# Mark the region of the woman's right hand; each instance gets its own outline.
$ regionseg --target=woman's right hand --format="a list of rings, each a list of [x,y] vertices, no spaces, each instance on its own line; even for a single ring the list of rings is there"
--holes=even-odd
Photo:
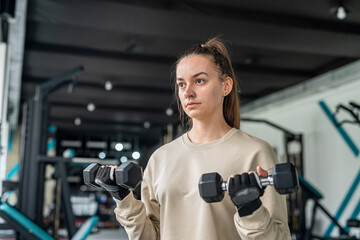
[[[115,175],[115,171],[118,166],[112,165],[108,165],[110,166],[101,166],[98,170],[94,181],[105,189],[115,198],[119,200],[123,199],[129,194],[130,190],[119,186],[116,184]]]

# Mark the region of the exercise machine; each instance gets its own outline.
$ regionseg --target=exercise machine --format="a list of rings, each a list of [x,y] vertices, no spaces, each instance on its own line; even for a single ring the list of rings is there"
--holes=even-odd
[[[355,124],[359,124],[360,126],[360,105],[350,100],[349,105],[350,106],[346,106],[342,104],[338,104],[336,108],[336,110],[333,114],[334,118],[339,114],[340,110],[346,111],[353,119],[354,120],[343,120],[339,122],[338,121],[338,126],[342,125],[346,123]]]
[[[52,240],[56,239],[48,233],[37,224],[21,212],[12,206],[7,203],[0,200],[0,216],[6,221],[10,228],[14,229],[16,231],[21,233],[21,235],[27,239]],[[70,240],[85,240],[94,227],[98,221],[98,216],[94,216],[86,220],[86,221],[73,236]]]
[[[328,240],[356,240],[355,236],[350,236],[349,232],[342,226],[339,223],[330,213],[320,202],[321,199],[323,199],[323,195],[301,175],[299,175],[299,181],[302,191],[302,200],[305,208],[308,201],[312,200],[314,203],[312,210],[311,220],[308,228],[305,228],[304,235],[299,239],[309,240],[313,239]],[[326,238],[313,234],[313,226],[314,228],[316,213],[320,211],[326,215],[339,229],[339,237],[335,238]]]
[[[70,191],[67,176],[67,171],[66,167],[72,162],[72,159],[57,157],[46,157],[46,143],[47,117],[48,105],[47,100],[50,95],[57,90],[70,84],[75,84],[75,77],[85,69],[81,65],[56,77],[36,87],[35,96],[27,101],[24,105],[23,110],[23,116],[20,158],[20,174],[18,186],[18,200],[16,208],[11,206],[5,202],[1,200],[1,215],[6,221],[8,226],[18,232],[18,238],[23,240],[35,237],[39,239],[52,239],[47,236],[48,235],[54,239],[58,236],[55,227],[51,236],[44,230],[45,226],[43,220],[44,186],[45,166],[48,164],[53,165],[55,170],[54,177],[58,180],[60,193],[58,197],[60,202],[69,239],[72,239],[84,233],[83,231],[76,231],[75,220],[70,199]],[[93,226],[98,221],[98,217],[92,217],[87,220],[87,225]]]

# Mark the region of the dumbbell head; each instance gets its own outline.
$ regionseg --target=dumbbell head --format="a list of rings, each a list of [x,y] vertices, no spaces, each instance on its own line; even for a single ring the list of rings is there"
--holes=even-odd
[[[121,165],[116,169],[115,173],[116,183],[120,186],[127,188],[134,189],[140,184],[142,180],[143,172],[142,167],[132,162],[126,162]]]
[[[101,189],[101,186],[96,183],[95,182],[95,178],[98,170],[101,166],[101,165],[97,163],[93,163],[88,166],[88,167],[83,170],[83,174],[84,182],[85,184],[96,189]]]
[[[298,178],[296,169],[294,165],[290,163],[281,163],[283,164],[278,164],[274,166],[272,173],[273,180],[276,191],[281,194],[286,194],[293,193],[297,191],[299,187]]]
[[[203,174],[200,179],[198,184],[200,195],[205,201],[209,203],[221,201],[224,197],[224,192],[222,188],[223,179],[222,178],[218,173],[215,172],[211,173]]]

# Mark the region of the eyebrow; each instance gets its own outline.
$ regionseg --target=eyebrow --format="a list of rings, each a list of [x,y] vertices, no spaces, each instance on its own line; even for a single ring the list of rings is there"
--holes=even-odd
[[[205,72],[200,72],[195,74],[191,77],[193,78],[198,77],[198,76],[203,74],[207,76],[210,76]],[[177,78],[177,81],[179,81],[183,80],[183,78]]]

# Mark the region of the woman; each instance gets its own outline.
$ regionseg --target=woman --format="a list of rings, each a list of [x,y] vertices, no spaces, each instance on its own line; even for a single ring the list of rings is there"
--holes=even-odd
[[[224,239],[228,240],[239,239],[291,239],[287,223],[287,214],[285,197],[277,194],[272,186],[265,190],[260,187],[253,172],[255,169],[262,178],[268,175],[263,169],[271,169],[277,162],[275,155],[268,143],[247,134],[239,130],[240,118],[236,81],[234,73],[228,53],[222,42],[215,38],[201,45],[195,46],[178,59],[176,66],[176,83],[175,88],[180,114],[191,128],[187,133],[156,150],[151,157],[145,170],[142,185],[142,201],[136,200],[130,191],[116,186],[109,178],[110,172],[109,168],[105,168],[98,172],[97,180],[111,192],[116,202],[115,214],[120,224],[124,226],[130,239],[198,239]],[[199,196],[198,182],[201,175],[209,172],[217,172],[225,179],[231,176],[228,181],[229,189],[223,200],[217,203],[207,203]],[[250,188],[257,188],[263,195],[258,199],[237,205],[232,200],[237,193]]]

